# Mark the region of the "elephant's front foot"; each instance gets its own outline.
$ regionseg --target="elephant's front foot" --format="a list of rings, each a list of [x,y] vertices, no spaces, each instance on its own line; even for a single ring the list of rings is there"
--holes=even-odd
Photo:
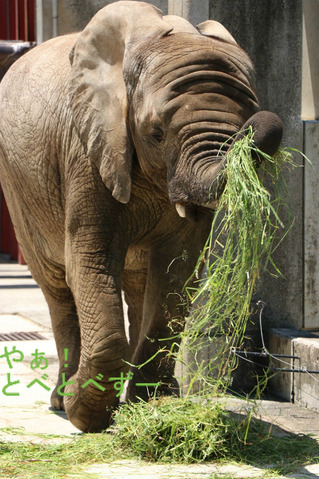
[[[65,387],[64,394],[64,407],[68,418],[75,427],[84,432],[95,433],[100,432],[108,428],[112,421],[113,414],[118,405],[118,399],[115,393],[114,384],[110,383],[101,384],[96,381],[89,380],[85,382],[78,380],[74,375]]]

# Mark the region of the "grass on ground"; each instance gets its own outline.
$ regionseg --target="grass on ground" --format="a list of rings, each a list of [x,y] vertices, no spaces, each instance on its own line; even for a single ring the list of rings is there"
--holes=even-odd
[[[282,437],[273,434],[270,425],[252,417],[252,409],[243,416],[228,411],[219,403],[211,401],[200,402],[189,399],[164,398],[145,403],[137,403],[130,406],[124,405],[119,411],[116,417],[116,425],[111,433],[91,434],[83,434],[61,443],[8,442],[0,441],[0,463],[1,477],[12,478],[54,479],[73,477],[90,477],[83,469],[91,464],[110,463],[115,460],[136,459],[168,463],[190,463],[207,461],[225,463],[248,464],[265,468],[265,477],[270,473],[272,478],[279,474],[285,474],[305,465],[319,462],[319,443],[309,436],[288,434]]]

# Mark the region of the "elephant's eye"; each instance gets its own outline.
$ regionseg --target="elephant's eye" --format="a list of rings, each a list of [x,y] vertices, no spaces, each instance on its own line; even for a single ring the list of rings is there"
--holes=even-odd
[[[151,131],[151,136],[154,141],[159,144],[160,143],[163,141],[164,136],[164,132],[161,128],[157,127],[153,127]]]

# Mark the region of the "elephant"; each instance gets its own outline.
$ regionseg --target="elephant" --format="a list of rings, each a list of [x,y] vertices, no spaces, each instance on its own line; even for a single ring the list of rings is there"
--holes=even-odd
[[[125,400],[148,399],[152,394],[173,395],[178,387],[174,374],[174,359],[165,352],[178,348],[177,334],[182,330],[188,310],[184,297],[186,284],[194,282],[193,272],[210,230],[214,212],[227,180],[227,154],[233,142],[251,125],[257,147],[271,156],[278,150],[282,135],[282,123],[275,113],[261,110],[256,96],[254,67],[251,60],[226,29],[216,21],[209,20],[195,27],[181,17],[166,15],[150,4],[136,1],[118,1],[101,9],[81,32],[55,38],[35,47],[12,66],[3,79],[0,91],[0,179],[23,255],[48,304],[60,363],[57,384],[50,398],[53,409],[65,409],[68,419],[83,432],[98,432],[108,428],[119,403],[114,378],[130,377]],[[125,330],[123,307],[123,293],[128,310],[129,328]],[[66,365],[65,349],[69,352]]]

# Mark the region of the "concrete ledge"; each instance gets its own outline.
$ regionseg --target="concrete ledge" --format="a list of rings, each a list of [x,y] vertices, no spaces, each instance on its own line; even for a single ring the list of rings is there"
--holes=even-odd
[[[286,372],[284,371],[275,373],[270,382],[271,391],[280,397],[286,400],[319,412],[319,374],[315,374],[319,369],[319,333],[315,332],[290,329],[283,329],[278,328],[272,329],[268,332],[268,350],[273,354],[280,354],[290,356],[292,358],[270,358],[273,368],[292,369],[296,372]],[[305,372],[297,372],[301,370]]]

